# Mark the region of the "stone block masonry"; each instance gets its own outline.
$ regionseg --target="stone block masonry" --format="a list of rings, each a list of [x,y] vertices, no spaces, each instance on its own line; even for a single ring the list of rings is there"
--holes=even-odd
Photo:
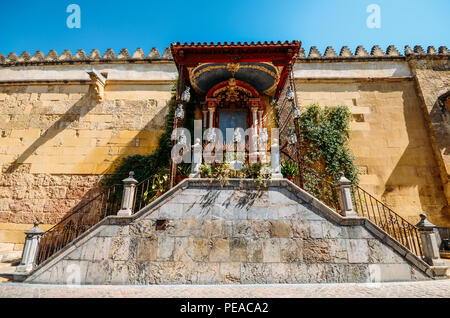
[[[162,64],[155,69],[161,69],[163,80],[159,77],[157,82],[151,80],[151,75],[147,74],[148,81],[131,84],[126,82],[112,83],[107,87],[105,102],[95,102],[89,82],[84,83],[82,79],[69,81],[74,71],[76,76],[84,75],[82,66],[60,69],[67,77],[68,83],[59,81],[44,71],[39,73],[41,77],[32,83],[26,81],[31,79],[23,73],[26,83],[19,84],[4,83],[3,80],[11,79],[8,71],[14,72],[15,68],[1,68],[0,73],[0,234],[1,252],[20,248],[25,238],[24,231],[30,228],[35,221],[39,221],[45,230],[57,223],[81,203],[91,198],[95,194],[102,175],[111,173],[116,165],[122,158],[132,155],[148,155],[156,149],[159,136],[162,132],[173,79],[172,64]],[[139,70],[144,73],[148,66],[139,66]]]
[[[46,56],[42,53],[4,56],[0,53],[0,252],[5,249],[19,249],[24,239],[24,230],[31,228],[35,221],[46,223],[43,227],[56,223],[92,191],[101,174],[109,174],[121,158],[136,154],[147,155],[155,150],[167,110],[167,102],[171,97],[171,89],[179,74],[168,49],[161,57],[155,49],[146,58],[141,51],[132,54],[124,49],[117,55],[109,49],[102,57],[96,49],[90,54],[80,51],[72,55],[67,52],[59,56],[54,51]],[[436,100],[448,91],[450,83],[448,48],[442,47],[438,51],[431,47],[426,51],[420,47],[408,48],[403,53],[391,45],[383,55],[379,49],[366,50],[360,46],[353,53],[346,47],[340,50],[327,49],[324,55],[313,48],[308,57],[302,48],[294,67],[299,107],[315,103],[322,105],[348,105],[352,112],[350,147],[360,171],[361,186],[413,224],[419,222],[419,214],[423,212],[438,226],[450,226],[450,195],[448,142],[449,130],[448,117],[437,106]],[[108,74],[103,103],[96,101],[87,70],[93,69]],[[271,112],[264,121],[270,132],[272,115],[276,112]],[[254,210],[248,212],[256,218],[261,216]]]
[[[199,179],[185,181],[159,199],[130,218],[110,217],[48,260],[30,274],[26,282],[35,283],[66,284],[75,278],[82,284],[124,284],[128,285],[165,284],[256,284],[279,283],[349,283],[424,280],[431,278],[426,274],[427,265],[394,242],[388,242],[370,221],[363,218],[343,218],[306,193],[287,181],[272,181],[267,188],[258,188],[253,181],[234,181],[228,186],[221,188],[218,183]]]

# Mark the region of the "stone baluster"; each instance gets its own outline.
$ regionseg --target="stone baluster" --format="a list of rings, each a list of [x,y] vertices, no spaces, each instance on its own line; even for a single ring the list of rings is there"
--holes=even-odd
[[[338,180],[339,200],[340,205],[342,213],[343,216],[348,217],[356,217],[357,215],[356,211],[354,210],[351,193],[351,181],[346,178],[344,174],[345,173],[341,173],[340,179]]]
[[[135,193],[136,188],[136,184],[138,184],[138,181],[134,179],[134,172],[130,172],[129,177],[123,180],[124,186],[122,201],[121,208],[117,215],[123,217],[127,217],[132,215],[133,213],[133,204]]]
[[[214,128],[214,118],[215,108],[209,108],[209,128]]]
[[[253,122],[252,126],[254,135],[257,135],[258,133],[258,119],[257,115],[258,109],[257,107],[252,107],[251,109]]]
[[[281,179],[284,177],[281,173],[280,152],[279,146],[278,139],[274,138],[272,139],[271,150],[271,161],[272,175],[272,179]]]
[[[201,139],[197,138],[194,145],[192,146],[193,150],[192,159],[192,164],[191,173],[188,178],[199,178],[200,176],[200,166],[202,162],[202,148]]]
[[[440,248],[436,231],[437,231],[437,227],[433,224],[427,220],[426,214],[420,214],[421,220],[416,226],[419,231],[422,243],[424,259],[429,265],[439,267],[446,267],[444,261],[440,257]]]
[[[258,110],[259,124],[259,131],[261,134],[263,127],[263,115],[264,111],[260,110],[259,112]]]
[[[26,240],[24,245],[21,262],[19,266],[17,267],[16,272],[19,273],[26,273],[32,271],[35,264],[36,259],[38,251],[39,242],[42,236],[45,232],[38,227],[39,223],[40,222],[36,222],[31,230],[25,232],[26,236]]]

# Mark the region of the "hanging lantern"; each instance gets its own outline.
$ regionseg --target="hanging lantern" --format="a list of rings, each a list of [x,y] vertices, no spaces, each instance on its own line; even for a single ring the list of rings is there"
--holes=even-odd
[[[183,102],[188,103],[190,101],[191,97],[190,91],[190,87],[187,87],[185,91],[182,94],[181,99]]]
[[[183,105],[181,104],[179,104],[176,110],[175,115],[177,119],[182,119],[184,118],[184,114]]]
[[[295,94],[291,86],[289,85],[287,89],[286,95],[286,99],[289,101],[294,101],[295,97]]]
[[[299,108],[298,108],[294,102],[292,104],[292,115],[294,119],[299,119],[301,116],[301,112]]]
[[[294,129],[290,129],[290,131],[287,137],[287,142],[288,140],[289,145],[295,145],[297,142],[297,137],[295,133],[295,130]]]

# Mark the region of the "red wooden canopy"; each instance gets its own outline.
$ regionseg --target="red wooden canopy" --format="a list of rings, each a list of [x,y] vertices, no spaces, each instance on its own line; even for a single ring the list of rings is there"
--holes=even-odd
[[[295,41],[287,42],[267,42],[235,43],[208,43],[187,44],[175,43],[171,45],[172,54],[181,76],[185,82],[190,83],[188,68],[196,67],[201,63],[239,63],[268,62],[282,69],[279,82],[276,89],[275,98],[278,98],[285,83],[288,76],[289,68],[295,61],[301,46],[301,41]]]

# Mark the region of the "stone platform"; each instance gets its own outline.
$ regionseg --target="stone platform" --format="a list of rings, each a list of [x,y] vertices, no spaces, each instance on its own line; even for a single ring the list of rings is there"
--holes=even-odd
[[[368,284],[363,283],[355,284],[291,284],[239,285],[181,285],[125,286],[73,286],[26,284],[0,284],[0,298],[122,298],[183,298],[187,299],[194,298],[224,298],[228,299],[253,298],[450,298],[450,280],[433,280],[429,281]]]
[[[108,217],[41,265],[26,279],[26,283],[63,284],[121,285],[224,284],[335,283],[354,283],[429,280],[433,275],[430,267],[367,219],[359,217],[343,217],[287,180],[269,180],[265,186],[256,184],[251,180],[231,180],[229,185],[221,187],[217,181],[198,179],[184,181],[132,217]]]

